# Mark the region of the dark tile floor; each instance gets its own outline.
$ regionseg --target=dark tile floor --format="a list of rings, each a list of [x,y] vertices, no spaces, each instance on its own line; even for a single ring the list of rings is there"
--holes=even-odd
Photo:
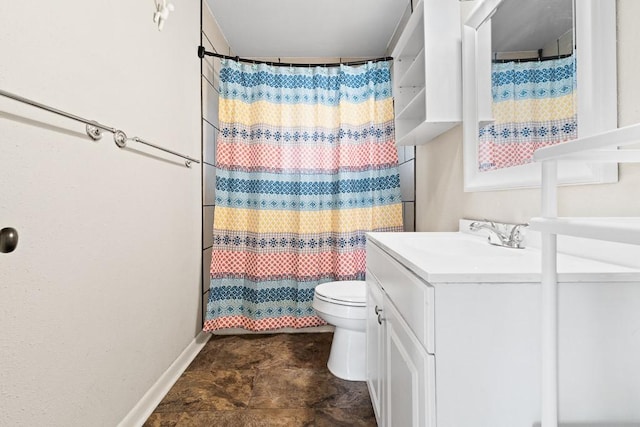
[[[330,427],[349,426],[377,426],[365,382],[352,382],[336,378],[326,368],[332,337],[331,333],[278,334],[222,336],[214,335],[165,397],[146,422],[144,427],[161,426],[219,426],[223,427],[302,426]]]

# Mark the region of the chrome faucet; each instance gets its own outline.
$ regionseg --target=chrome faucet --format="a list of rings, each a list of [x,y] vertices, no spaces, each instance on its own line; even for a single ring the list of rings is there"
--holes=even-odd
[[[481,229],[486,229],[493,233],[498,239],[500,243],[494,243],[491,238],[491,236],[488,237],[488,242],[493,245],[521,249],[525,247],[522,246],[523,238],[521,231],[522,228],[528,226],[528,224],[517,224],[513,225],[509,232],[503,231],[492,221],[485,220],[484,222],[476,221],[472,222],[468,228],[472,231],[477,231]]]

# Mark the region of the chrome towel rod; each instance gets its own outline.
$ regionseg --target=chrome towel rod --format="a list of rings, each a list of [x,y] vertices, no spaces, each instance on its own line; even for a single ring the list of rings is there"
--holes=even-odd
[[[190,157],[154,144],[137,137],[128,138],[124,131],[104,125],[96,121],[86,119],[63,111],[43,104],[0,89],[0,95],[50,112],[85,124],[87,135],[94,140],[99,140],[102,136],[102,131],[106,131],[112,133],[116,145],[120,148],[125,148],[127,141],[134,141],[185,159],[185,165],[190,168],[192,162],[199,164],[199,160]]]

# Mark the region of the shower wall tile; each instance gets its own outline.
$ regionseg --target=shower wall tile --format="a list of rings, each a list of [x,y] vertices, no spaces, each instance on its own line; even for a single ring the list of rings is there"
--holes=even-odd
[[[206,56],[203,60],[203,68],[202,72],[203,76],[213,84],[213,86],[217,91],[219,88],[219,72],[221,68],[221,62],[220,58],[210,56]],[[203,37],[203,45],[207,51],[212,52],[217,52],[210,43],[207,37]]]
[[[202,324],[204,324],[206,311],[208,301],[209,297],[209,291],[208,291],[203,295],[201,307],[199,308],[200,314],[200,316],[202,320]]]
[[[404,146],[404,151],[405,161],[407,161],[415,159],[415,146]]]
[[[400,164],[404,163],[405,161],[405,147],[403,146],[397,146],[398,162]]]
[[[214,88],[218,91],[219,91],[220,85],[219,77],[220,71],[222,66],[220,58],[215,58],[215,57],[212,59],[213,63],[213,69],[214,67],[213,78],[209,80],[213,83]]]
[[[202,238],[203,242],[203,249],[211,247],[213,243],[213,224],[214,210],[214,206],[207,206],[203,208],[203,234]]]
[[[203,197],[204,205],[211,206],[215,204],[215,191],[216,169],[215,167],[208,164],[203,164]]]
[[[214,84],[214,87],[217,91],[219,88],[219,73],[221,66],[220,58],[209,56],[205,56],[203,63],[203,74],[208,80]],[[206,37],[203,37],[204,41],[203,47],[205,45],[206,50],[212,52],[216,52],[216,49],[211,45]]]
[[[404,232],[411,232],[415,231],[415,202],[403,202],[403,212]]]
[[[415,159],[415,146],[397,146],[398,158],[398,163],[401,164],[412,160]]]
[[[400,176],[400,181],[402,197],[402,201],[415,201],[415,184],[414,173],[415,161],[408,161],[399,166]]]
[[[221,67],[221,62],[219,58],[207,56],[202,60],[202,74],[201,78],[202,86],[202,174],[203,207],[202,230],[203,251],[201,287],[203,294],[201,313],[204,317],[209,294],[209,273],[211,258],[211,252],[213,221],[215,198],[215,184],[216,172],[215,163],[218,120],[219,90],[219,74]],[[230,55],[234,54],[231,50],[206,2],[202,2],[202,44],[207,51]]]
[[[221,67],[220,59],[216,58],[212,59],[208,57],[210,59],[203,61],[203,76],[211,85],[218,92],[220,87],[219,75]]]
[[[202,261],[202,290],[203,294],[209,290],[210,280],[210,270],[212,251],[212,247],[207,249],[203,250]]]
[[[214,74],[214,57],[209,56],[205,56],[202,63],[203,67],[202,74],[207,78],[212,81]],[[214,48],[211,44],[205,33],[203,33],[203,42],[202,46],[204,46],[207,51],[211,52],[215,52]]]
[[[202,122],[203,130],[203,161],[211,165],[215,165],[216,144],[217,134],[217,129],[207,121],[203,120]]]
[[[401,190],[403,205],[403,219],[405,231],[414,231],[415,227],[414,223],[415,211],[415,146],[397,146]]]
[[[218,94],[217,90],[213,87],[210,81],[203,77],[202,79],[203,99],[203,118],[215,126],[218,126]]]

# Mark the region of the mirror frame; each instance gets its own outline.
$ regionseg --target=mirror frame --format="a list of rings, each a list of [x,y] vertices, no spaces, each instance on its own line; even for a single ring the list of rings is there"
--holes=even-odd
[[[479,127],[491,122],[491,18],[503,0],[481,0],[468,17],[463,27],[463,162],[464,192],[500,190],[539,187],[541,179],[541,164],[534,163],[484,172],[478,170],[477,154]],[[574,38],[578,56],[577,67],[577,96],[578,136],[583,137],[617,128],[617,98],[616,11],[615,0],[574,0]],[[618,164],[612,163],[558,162],[558,183],[566,185],[612,183],[618,181]]]

